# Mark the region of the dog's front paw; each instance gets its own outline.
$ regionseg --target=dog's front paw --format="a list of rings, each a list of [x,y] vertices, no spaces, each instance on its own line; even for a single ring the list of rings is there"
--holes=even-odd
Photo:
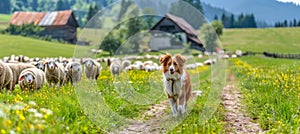
[[[178,105],[178,112],[182,115],[184,115],[185,111],[185,109],[183,105]]]

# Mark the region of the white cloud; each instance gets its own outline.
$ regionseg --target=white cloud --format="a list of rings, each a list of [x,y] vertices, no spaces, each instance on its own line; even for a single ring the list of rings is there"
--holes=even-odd
[[[278,0],[276,1],[285,2],[291,2],[295,4],[300,5],[300,0]]]

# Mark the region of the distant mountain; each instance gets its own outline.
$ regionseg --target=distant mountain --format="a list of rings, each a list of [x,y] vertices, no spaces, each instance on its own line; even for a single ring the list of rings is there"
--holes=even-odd
[[[274,0],[202,0],[202,2],[207,3],[215,7],[223,8],[224,9],[235,14],[246,13],[253,13],[255,16],[257,20],[264,21],[270,24],[274,24],[276,21],[291,20],[295,18],[296,20],[300,19],[300,6],[290,3],[285,3]]]
[[[227,16],[229,16],[234,13],[231,13],[229,12],[224,9],[211,6],[212,5],[208,4],[202,2],[202,6],[204,14],[208,21],[213,21],[215,16],[217,15],[218,19],[220,20],[223,13]]]

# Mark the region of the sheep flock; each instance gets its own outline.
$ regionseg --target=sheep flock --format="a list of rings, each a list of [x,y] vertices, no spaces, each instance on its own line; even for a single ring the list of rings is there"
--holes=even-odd
[[[7,90],[14,90],[17,83],[22,90],[26,89],[35,90],[39,89],[45,85],[45,84],[49,87],[60,87],[67,84],[75,85],[83,79],[96,80],[101,75],[102,65],[109,69],[112,76],[116,77],[121,74],[122,71],[139,70],[147,71],[148,72],[161,70],[162,66],[158,64],[159,58],[163,55],[128,56],[120,58],[111,57],[99,58],[67,58],[63,57],[49,58],[51,57],[43,58],[37,58],[39,57],[30,58],[26,56],[20,55],[16,56],[11,54],[11,56],[7,56],[0,59],[0,90],[6,89]],[[194,69],[200,66],[211,65],[217,62],[221,58],[223,59],[239,57],[241,52],[239,50],[238,53],[230,55],[224,54],[221,56],[217,56],[217,58],[205,60],[203,63],[198,62],[196,63],[188,64],[184,67],[187,69]],[[185,57],[188,59],[195,58],[203,58],[202,54],[197,56],[197,57],[189,56]],[[203,54],[208,55],[207,52]]]

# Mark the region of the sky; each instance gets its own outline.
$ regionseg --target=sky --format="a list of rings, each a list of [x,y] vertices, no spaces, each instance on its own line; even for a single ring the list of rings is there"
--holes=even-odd
[[[300,5],[300,0],[278,0],[276,1],[287,2],[291,2],[295,4]]]

